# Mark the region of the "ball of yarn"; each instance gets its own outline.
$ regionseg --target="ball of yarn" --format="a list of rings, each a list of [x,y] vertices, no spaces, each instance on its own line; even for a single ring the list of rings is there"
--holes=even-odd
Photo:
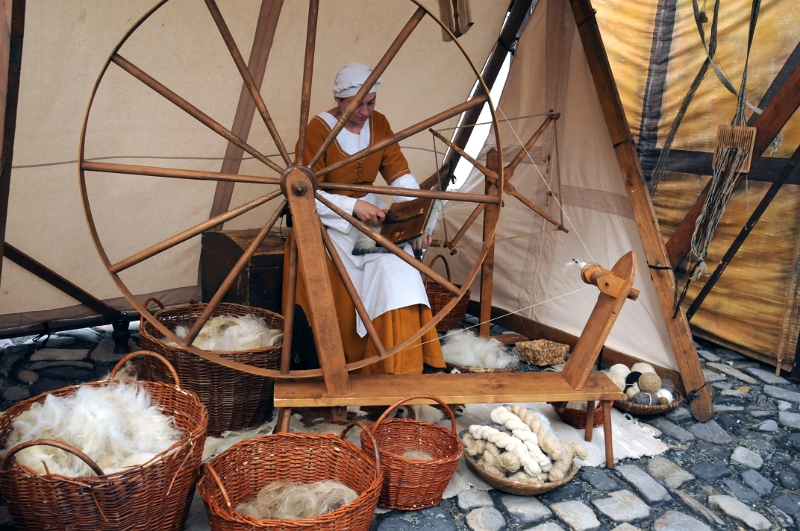
[[[621,390],[619,391],[624,391],[626,387],[626,384],[624,376],[621,376],[619,373],[609,372],[608,376],[611,381]]]
[[[616,364],[610,367],[609,373],[614,374],[618,374],[624,378],[630,373],[630,369],[625,365],[620,363],[621,364]]]
[[[626,389],[633,385],[637,383],[641,375],[641,373],[637,371],[631,371],[627,376],[625,380],[626,382]]]
[[[636,394],[640,393],[640,391],[637,384],[633,384],[632,386],[628,387],[625,391],[625,393],[628,397],[628,399],[632,399]]]
[[[654,393],[644,391],[636,394],[634,396],[631,400],[632,404],[645,405],[654,405],[658,404],[658,399]]]
[[[672,403],[674,399],[673,395],[670,391],[665,389],[660,389],[656,394],[659,404],[668,404]]]
[[[661,387],[661,379],[656,373],[646,372],[640,376],[638,382],[639,388],[643,391],[651,392],[654,393],[658,392]]]
[[[673,381],[668,379],[662,378],[661,381],[661,386],[660,388],[668,391],[674,394],[676,390],[674,382]]]
[[[639,373],[651,372],[655,373],[656,372],[653,366],[647,363],[643,362],[638,362],[631,367],[631,371],[641,372]]]

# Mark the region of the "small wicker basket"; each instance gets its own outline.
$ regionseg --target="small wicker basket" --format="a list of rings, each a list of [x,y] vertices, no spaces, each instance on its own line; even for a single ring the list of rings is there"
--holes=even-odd
[[[361,423],[350,423],[340,436],[330,434],[280,433],[246,440],[236,444],[203,466],[197,488],[206,505],[211,531],[249,531],[262,529],[288,531],[339,531],[345,529],[355,531],[368,531],[374,516],[383,478],[378,454],[368,460],[366,454],[344,437],[353,425],[359,424],[364,432],[368,431]],[[309,483],[325,480],[337,481],[355,490],[358,496],[355,500],[330,513],[311,518],[293,520],[257,519],[236,513],[235,509],[238,505],[255,497],[265,485],[280,480],[296,483]]]
[[[564,403],[554,404],[554,409],[562,421],[577,429],[585,429],[586,425],[587,410],[583,409],[567,408]],[[595,408],[592,420],[592,426],[596,428],[602,426],[604,421],[603,416],[603,404],[598,404]]]
[[[561,486],[572,480],[575,475],[580,468],[578,464],[573,461],[572,467],[570,469],[562,480],[535,485],[531,485],[505,479],[494,476],[483,470],[472,457],[466,457],[465,460],[469,467],[479,475],[483,480],[494,488],[508,493],[523,496],[537,496]]]
[[[569,349],[569,345],[555,342],[543,339],[519,342],[515,344],[521,360],[526,363],[541,366],[552,365],[564,362]]]
[[[437,397],[430,395],[415,395],[400,400],[388,408],[383,414],[369,429],[377,442],[384,472],[384,476],[379,505],[388,509],[415,510],[438,505],[446,488],[458,465],[462,454],[462,445],[456,431],[456,419],[450,407]],[[406,418],[385,420],[393,411],[404,403],[417,399],[432,400],[442,405],[451,419],[452,431],[431,423]],[[402,456],[407,451],[421,451],[430,455],[433,460],[414,460]],[[363,450],[370,455],[374,443],[362,432],[361,443]]]
[[[674,392],[674,401],[668,404],[649,405],[635,404],[628,400],[614,402],[614,407],[621,411],[640,416],[648,416],[662,414],[678,408],[682,403],[684,399],[682,395],[676,392]]]
[[[465,317],[471,294],[471,290],[467,289],[462,297],[451,310],[436,326],[436,330],[440,332],[446,332],[452,330],[461,328]],[[443,287],[431,282],[426,279],[425,286],[432,312],[434,316],[445,307],[455,296]],[[451,274],[449,266],[444,255],[435,255],[429,264],[430,268],[436,260],[440,258],[445,267],[447,280],[451,282]],[[461,288],[461,285],[455,284],[456,288]]]
[[[116,530],[149,531],[153,530],[176,531],[183,530],[192,497],[206,437],[207,415],[206,409],[195,394],[181,389],[178,376],[164,358],[151,352],[137,351],[123,358],[111,372],[111,378],[131,358],[143,355],[156,358],[170,370],[174,378],[174,384],[138,381],[137,385],[147,390],[153,403],[166,414],[173,417],[175,425],[182,433],[180,441],[144,464],[121,472],[106,475],[89,457],[79,450],[58,441],[40,439],[20,444],[9,450],[0,469],[0,487],[17,530],[67,529],[81,531]],[[18,451],[33,445],[50,445],[69,452],[81,458],[98,475],[75,478],[55,474],[39,475],[13,458]],[[59,389],[19,402],[0,415],[0,446],[4,446],[14,419],[34,405],[44,402],[48,395],[68,397],[82,387],[104,387],[108,381],[98,381]]]
[[[274,389],[274,379],[249,374],[222,366],[206,360],[179,346],[165,344],[161,341],[162,335],[152,324],[143,319],[140,326],[140,340],[142,348],[160,353],[169,360],[188,389],[196,393],[207,407],[209,416],[208,433],[216,435],[226,431],[235,431],[263,424],[272,418]],[[213,351],[216,355],[230,360],[264,369],[279,369],[282,347],[278,345],[249,351]],[[157,299],[148,299],[145,306],[152,301],[162,308],[153,315],[170,330],[182,325],[191,328],[205,307],[205,304],[195,304],[166,308]],[[258,308],[229,303],[220,303],[215,309],[211,316],[252,314],[263,319],[270,328],[283,329],[283,317],[273,312]],[[145,366],[156,381],[168,381],[169,375],[160,364],[153,363],[146,359]]]

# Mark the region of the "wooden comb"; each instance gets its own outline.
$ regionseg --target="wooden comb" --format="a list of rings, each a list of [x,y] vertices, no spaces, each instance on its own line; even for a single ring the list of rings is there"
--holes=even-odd
[[[750,171],[751,163],[757,128],[745,126],[719,125],[714,153],[712,167],[716,167],[716,160],[720,149],[727,148],[734,148],[742,150],[746,152],[747,156],[740,170],[741,173],[746,173]]]

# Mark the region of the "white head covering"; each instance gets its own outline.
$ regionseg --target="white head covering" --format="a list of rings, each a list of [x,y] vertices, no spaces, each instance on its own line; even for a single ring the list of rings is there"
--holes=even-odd
[[[372,72],[372,68],[364,64],[356,62],[350,62],[343,66],[338,72],[335,79],[333,88],[334,96],[340,98],[347,98],[355,95],[362,86]],[[378,79],[368,92],[372,93],[377,91],[377,85],[382,83],[382,79]]]

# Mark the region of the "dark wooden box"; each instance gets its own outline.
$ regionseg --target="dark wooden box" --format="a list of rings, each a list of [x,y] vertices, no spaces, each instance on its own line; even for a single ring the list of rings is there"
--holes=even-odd
[[[282,314],[281,300],[282,288],[284,240],[275,233],[270,233],[261,244],[253,257],[234,282],[222,301],[267,309]],[[203,233],[200,266],[200,279],[203,302],[208,302],[213,296],[235,264],[258,234],[260,229],[244,230],[214,231]]]

